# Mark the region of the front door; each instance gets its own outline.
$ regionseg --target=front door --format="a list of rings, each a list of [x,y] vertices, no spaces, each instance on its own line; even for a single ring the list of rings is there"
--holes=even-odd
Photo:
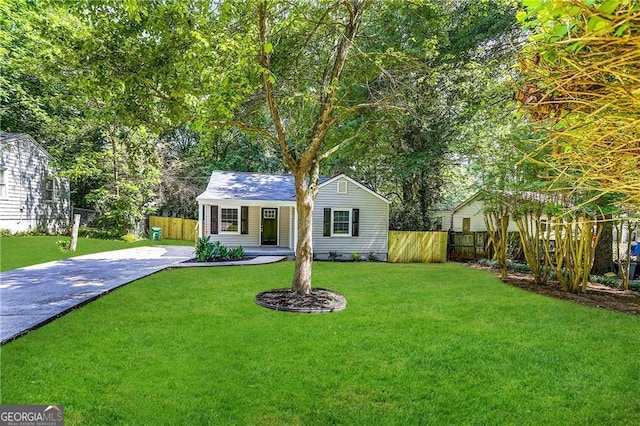
[[[277,228],[278,218],[277,220],[278,208],[262,208],[262,218],[261,227],[262,231],[261,236],[261,245],[277,245]]]

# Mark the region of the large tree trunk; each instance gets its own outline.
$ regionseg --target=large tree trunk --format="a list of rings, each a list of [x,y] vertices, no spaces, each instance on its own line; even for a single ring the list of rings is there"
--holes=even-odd
[[[262,77],[268,107],[275,129],[275,136],[267,131],[259,131],[276,143],[286,163],[294,175],[296,188],[297,222],[297,236],[295,270],[292,286],[292,290],[299,294],[309,294],[311,290],[311,274],[313,257],[312,236],[312,212],[318,188],[319,174],[319,162],[327,158],[342,146],[349,138],[322,153],[322,147],[327,134],[336,121],[334,113],[338,98],[340,80],[351,46],[360,26],[364,11],[371,4],[371,0],[351,0],[351,2],[337,2],[348,12],[342,35],[336,38],[334,47],[329,55],[322,79],[318,102],[319,111],[306,145],[300,152],[290,145],[285,123],[281,116],[275,94],[274,81],[271,71],[271,52],[274,46],[267,41],[270,35],[269,22],[270,11],[266,0],[262,0],[257,3],[260,53],[259,62],[263,70]]]
[[[312,234],[312,215],[314,202],[309,196],[308,191],[298,191],[297,187],[296,206],[297,204],[297,220],[298,238],[296,247],[295,268],[292,286],[292,291],[301,294],[309,294],[311,290],[312,264],[313,257]]]
[[[313,251],[312,236],[313,226],[313,209],[317,192],[319,177],[319,168],[315,162],[311,167],[311,176],[307,177],[307,173],[294,173],[296,192],[297,220],[297,233],[298,237],[296,248],[295,268],[292,286],[292,291],[302,295],[311,293],[312,284],[312,273]]]

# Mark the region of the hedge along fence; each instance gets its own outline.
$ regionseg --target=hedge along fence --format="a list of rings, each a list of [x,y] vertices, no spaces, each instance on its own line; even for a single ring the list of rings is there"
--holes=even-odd
[[[162,229],[162,238],[192,241],[196,241],[198,234],[197,226],[199,221],[195,220],[185,219],[179,218],[165,217],[149,216],[149,228],[158,227]]]
[[[397,231],[389,231],[389,251],[388,258],[389,262],[398,263],[442,263],[446,262],[447,256],[447,242],[448,236],[447,232],[419,232]]]

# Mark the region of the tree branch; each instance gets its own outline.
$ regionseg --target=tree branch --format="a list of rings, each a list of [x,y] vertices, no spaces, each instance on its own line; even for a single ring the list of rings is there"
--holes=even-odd
[[[209,123],[214,126],[221,127],[235,127],[244,130],[256,133],[261,135],[278,144],[278,138],[276,137],[266,130],[261,128],[249,125],[243,122],[237,121],[210,121]]]
[[[318,161],[319,162],[326,159],[357,137],[360,131],[364,128],[364,123],[353,135],[343,140],[339,143],[322,154],[317,157]]]
[[[298,168],[298,164],[290,152],[290,148],[287,143],[284,125],[276,103],[270,68],[270,50],[268,53],[266,48],[267,42],[268,25],[267,20],[267,9],[266,0],[262,0],[258,4],[259,35],[260,49],[260,54],[259,61],[262,68],[262,77],[265,90],[265,94],[270,113],[276,129],[277,137],[275,138],[271,135],[271,140],[274,140],[278,145],[285,161],[294,172]]]
[[[338,85],[348,56],[349,51],[360,26],[364,11],[371,2],[367,0],[353,0],[353,4],[345,1],[341,2],[349,12],[349,20],[339,40],[333,62],[329,67],[331,70],[328,76],[323,77],[322,88],[320,95],[320,110],[311,135],[311,143],[303,153],[300,160],[301,164],[309,164],[315,157],[323,142],[330,127],[335,121],[332,117],[336,102]]]
[[[354,105],[343,110],[329,121],[329,127],[333,125],[340,120],[346,116],[359,110],[363,109],[374,108],[387,109],[392,110],[405,111],[408,109],[401,107],[384,103],[372,102],[374,103],[366,103]]]

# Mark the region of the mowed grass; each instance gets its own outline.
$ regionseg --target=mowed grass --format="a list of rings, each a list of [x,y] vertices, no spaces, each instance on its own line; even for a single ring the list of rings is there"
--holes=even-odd
[[[173,269],[139,280],[2,347],[1,360],[1,404],[64,404],[66,424],[240,424],[244,425],[411,424],[640,424],[640,318],[536,295],[501,283],[492,273],[455,264],[314,263],[314,285],[340,291],[348,300],[347,309],[339,313],[310,315],[276,312],[257,306],[252,299],[259,291],[288,286],[293,270],[292,261],[262,266]]]
[[[15,237],[0,237],[0,271],[5,271],[35,264],[64,259],[65,258],[106,251],[145,246],[156,244],[167,245],[195,245],[192,241],[171,240],[165,239],[158,241],[153,241],[148,239],[130,243],[118,240],[106,240],[83,238],[79,238],[75,252],[65,251],[60,250],[56,243],[59,240],[70,240],[70,237],[58,236],[47,236]]]

